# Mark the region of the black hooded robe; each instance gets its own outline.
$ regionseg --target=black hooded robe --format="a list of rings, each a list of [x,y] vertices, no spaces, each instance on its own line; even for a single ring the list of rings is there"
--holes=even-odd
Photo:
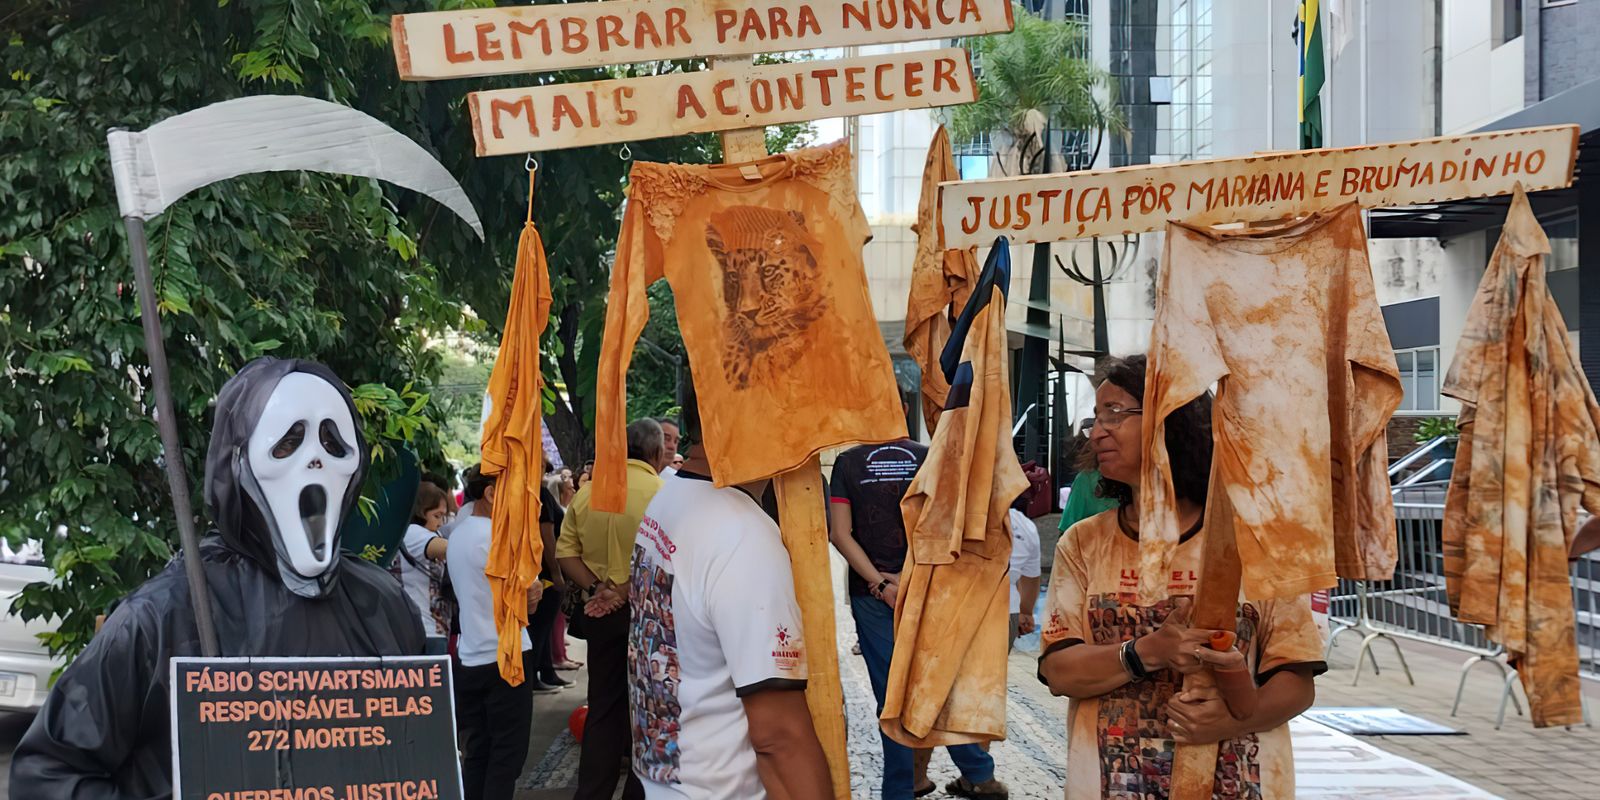
[[[172,797],[171,713],[169,703],[170,657],[203,655],[181,556],[127,597],[53,687],[42,709],[14,752],[10,781],[11,797],[21,800],[152,800]],[[208,580],[221,655],[276,657],[421,655],[425,638],[416,611],[390,572],[353,556],[343,555],[320,581],[322,596],[304,597],[290,591],[281,577],[258,512],[244,495],[231,453],[248,435],[278,380],[290,372],[308,372],[325,378],[349,398],[343,384],[324,367],[306,362],[261,359],[246,366],[221,392],[207,466],[206,497],[221,534],[205,537],[199,554]],[[365,461],[351,483],[360,486]],[[354,502],[355,487],[344,502]]]

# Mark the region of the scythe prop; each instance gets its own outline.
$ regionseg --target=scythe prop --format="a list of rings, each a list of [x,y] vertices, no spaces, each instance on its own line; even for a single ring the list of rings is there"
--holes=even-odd
[[[205,575],[199,560],[197,536],[173,403],[164,341],[149,264],[144,221],[159,214],[189,192],[222,180],[251,173],[308,170],[380,179],[430,196],[457,214],[482,238],[482,225],[463,189],[448,171],[414,141],[364,113],[330,102],[299,96],[256,96],[221,102],[164,120],[140,133],[113,128],[107,135],[119,208],[128,236],[155,399],[155,411],[202,651],[207,657],[220,655]]]

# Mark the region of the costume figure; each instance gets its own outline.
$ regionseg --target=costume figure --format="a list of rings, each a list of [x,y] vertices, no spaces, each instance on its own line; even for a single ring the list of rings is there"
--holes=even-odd
[[[369,460],[349,391],[328,368],[312,362],[263,358],[249,363],[225,384],[217,399],[203,492],[215,528],[200,546],[222,656],[377,656],[422,654],[425,639],[416,613],[393,577],[380,567],[340,552],[340,523],[356,502]],[[14,797],[88,799],[169,797],[173,788],[169,700],[170,658],[202,654],[181,555],[121,602],[85,650],[63,674],[14,753],[10,786]]]

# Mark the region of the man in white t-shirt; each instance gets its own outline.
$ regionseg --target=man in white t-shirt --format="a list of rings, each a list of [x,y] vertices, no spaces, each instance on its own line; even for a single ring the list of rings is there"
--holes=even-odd
[[[1019,498],[1018,504],[1014,505],[1009,512],[1013,538],[1009,570],[1010,592],[1010,641],[1013,645],[1018,636],[1033,633],[1036,623],[1034,612],[1040,588],[1041,564],[1041,545],[1036,525],[1017,507],[1023,501]]]
[[[451,532],[447,568],[456,594],[461,632],[457,645],[457,662],[453,671],[457,721],[462,753],[462,776],[465,800],[512,800],[527,755],[532,716],[530,680],[513,687],[500,676],[497,660],[498,637],[490,587],[485,572],[491,544],[491,518],[495,491],[493,478],[482,475],[475,466],[467,475],[467,497],[473,501],[471,515],[459,520]],[[532,679],[536,667],[527,661],[531,641],[525,628],[520,635],[526,673]],[[529,611],[538,605],[543,586],[536,581],[529,593]]]
[[[648,800],[763,800],[770,795],[795,800],[823,800],[833,798],[829,769],[805,702],[806,648],[787,554],[778,529],[746,487],[716,489],[702,447],[692,447],[682,469],[664,483],[647,508],[637,535],[629,594],[633,612],[629,648],[629,684],[634,733],[633,771],[642,780]],[[695,428],[691,410],[684,419],[691,435]]]

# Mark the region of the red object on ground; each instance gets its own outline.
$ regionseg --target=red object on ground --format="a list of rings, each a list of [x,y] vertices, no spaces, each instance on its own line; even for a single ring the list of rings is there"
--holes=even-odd
[[[575,709],[569,717],[568,727],[569,731],[580,744],[582,743],[589,707],[585,704]]]
[[[1224,651],[1232,648],[1236,640],[1236,634],[1226,631],[1216,631],[1212,633],[1209,643],[1211,649],[1218,651]]]

